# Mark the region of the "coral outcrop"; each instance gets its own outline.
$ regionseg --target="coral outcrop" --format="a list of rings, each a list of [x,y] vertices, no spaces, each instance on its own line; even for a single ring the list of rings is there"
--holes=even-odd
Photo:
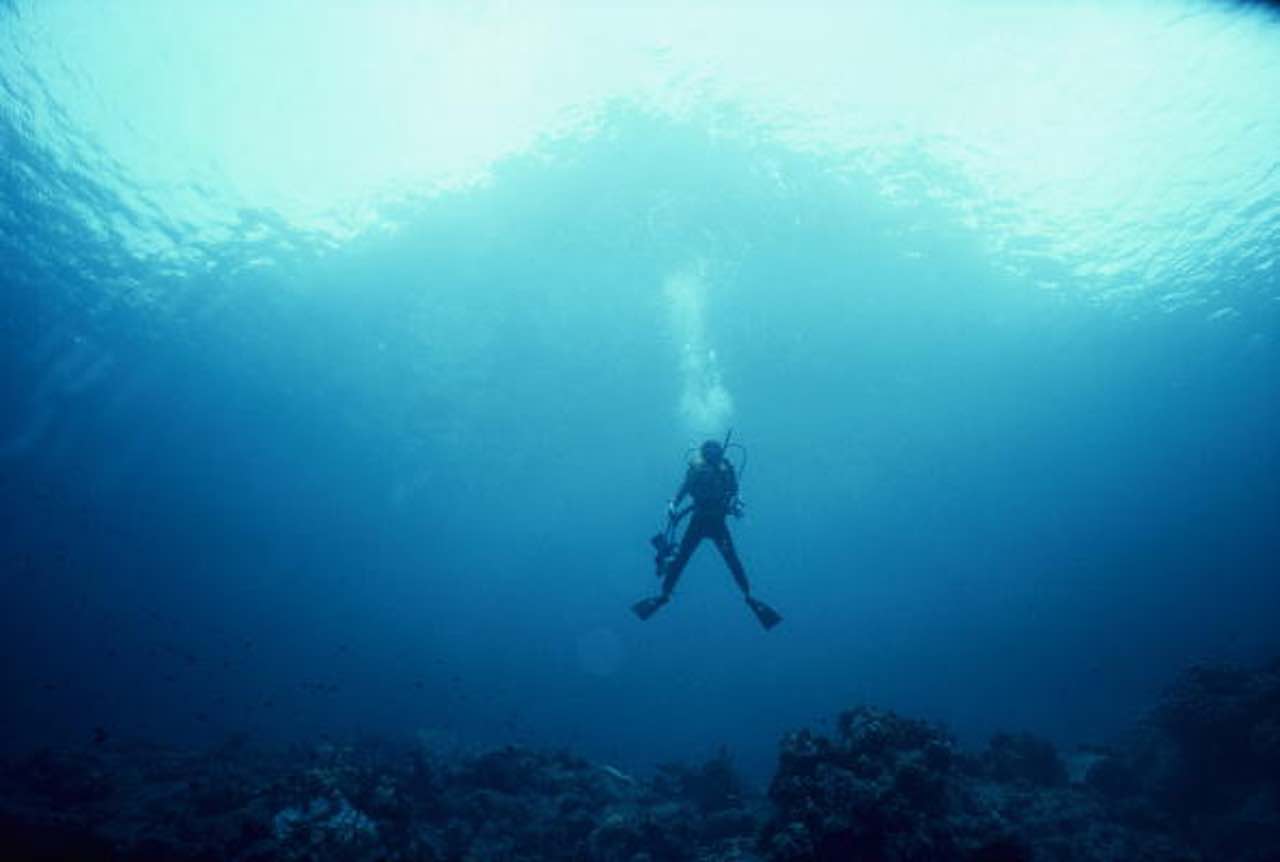
[[[1089,787],[1070,784],[1065,766],[1050,743],[1025,734],[995,736],[985,751],[975,754],[961,753],[943,729],[886,711],[863,707],[843,713],[831,738],[802,730],[785,738],[778,768],[768,794],[776,809],[761,833],[760,849],[769,859],[785,862],[810,860],[860,860],[960,862],[1012,862],[1016,860],[1169,860],[1179,858],[1177,837],[1159,820],[1143,828],[1121,822]]]

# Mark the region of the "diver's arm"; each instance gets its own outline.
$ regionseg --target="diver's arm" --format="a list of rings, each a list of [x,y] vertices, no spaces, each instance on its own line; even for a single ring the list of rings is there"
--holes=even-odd
[[[685,477],[674,496],[668,503],[668,515],[674,517],[679,506],[683,500],[689,493],[689,487],[691,471],[687,471]]]
[[[739,495],[739,487],[735,470],[731,463],[728,466],[728,477],[727,488],[728,492],[727,505],[727,511],[736,517],[741,517],[744,504]]]
[[[737,499],[739,492],[739,487],[735,469],[731,464],[727,464],[727,470],[728,476],[727,489],[730,500]]]
[[[690,495],[691,491],[690,487],[694,476],[694,470],[691,466],[686,472],[685,476],[672,501],[675,506],[679,505],[685,497]]]

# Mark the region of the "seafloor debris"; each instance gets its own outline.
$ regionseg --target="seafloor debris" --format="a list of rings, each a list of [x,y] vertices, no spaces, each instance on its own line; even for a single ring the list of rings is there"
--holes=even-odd
[[[700,765],[665,765],[645,779],[565,753],[509,747],[477,755],[447,755],[418,746],[324,744],[285,751],[257,750],[242,737],[202,753],[129,745],[106,737],[77,751],[45,750],[0,763],[0,853],[4,859],[220,860],[459,860],[646,862],[827,862],[964,862],[1160,860],[1265,862],[1280,859],[1280,662],[1258,669],[1196,667],[1183,675],[1142,725],[1113,745],[1063,757],[1048,742],[1026,734],[998,734],[982,752],[962,752],[942,728],[865,706],[844,712],[829,736],[801,729],[786,736],[767,797],[746,788],[725,752]]]

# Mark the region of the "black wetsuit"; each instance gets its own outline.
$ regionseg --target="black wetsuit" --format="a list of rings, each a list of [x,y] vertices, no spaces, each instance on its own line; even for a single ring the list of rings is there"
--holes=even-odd
[[[726,521],[738,493],[737,479],[733,466],[725,459],[714,465],[701,461],[691,465],[675,498],[676,505],[687,494],[693,498],[694,508],[676,554],[667,567],[661,590],[663,597],[669,597],[690,557],[703,539],[712,539],[745,596],[749,594],[749,586],[744,568],[736,552]]]

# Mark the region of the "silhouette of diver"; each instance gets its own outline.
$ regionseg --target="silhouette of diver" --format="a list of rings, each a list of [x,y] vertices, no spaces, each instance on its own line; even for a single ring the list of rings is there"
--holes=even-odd
[[[738,496],[738,479],[733,465],[725,455],[729,437],[726,441],[708,440],[699,446],[698,456],[692,460],[676,496],[667,505],[667,530],[651,539],[656,550],[655,563],[658,576],[663,578],[660,594],[635,603],[631,609],[642,620],[646,620],[669,601],[675,586],[691,556],[703,539],[711,539],[726,562],[749,607],[766,629],[771,629],[783,619],[778,613],[763,602],[751,596],[749,583],[726,523],[727,515],[742,516],[742,503]],[[672,538],[680,520],[691,513],[690,521],[677,548]],[[692,498],[692,505],[683,511],[677,510],[686,495]]]

